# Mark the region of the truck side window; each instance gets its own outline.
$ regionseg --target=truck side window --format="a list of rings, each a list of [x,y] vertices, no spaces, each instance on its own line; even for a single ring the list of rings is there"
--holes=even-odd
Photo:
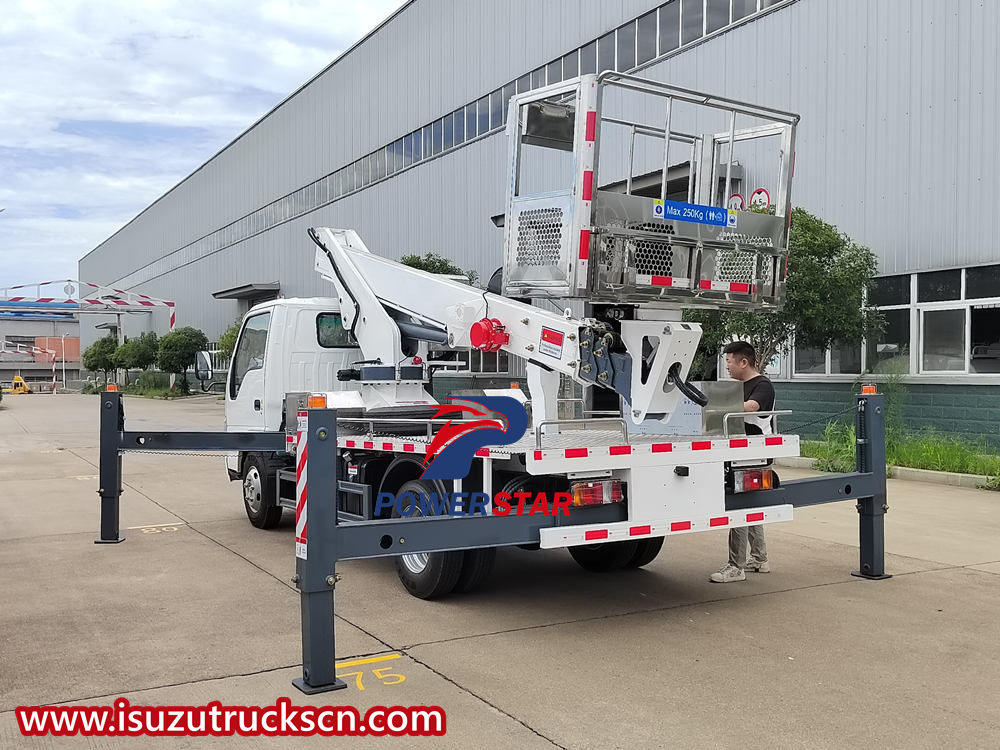
[[[230,398],[235,399],[245,376],[248,372],[263,367],[266,343],[270,317],[270,312],[250,317],[246,322],[240,336],[234,359],[233,375],[230,384]]]
[[[317,317],[317,339],[320,346],[326,348],[358,348],[359,346],[353,335],[343,327],[340,313],[320,313]]]

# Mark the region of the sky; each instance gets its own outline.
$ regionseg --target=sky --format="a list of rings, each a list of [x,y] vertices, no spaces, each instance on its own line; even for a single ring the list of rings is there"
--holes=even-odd
[[[78,277],[78,260],[207,160],[402,5],[402,0],[262,0],[247,3],[236,0],[5,0],[0,7],[0,210],[0,287]]]

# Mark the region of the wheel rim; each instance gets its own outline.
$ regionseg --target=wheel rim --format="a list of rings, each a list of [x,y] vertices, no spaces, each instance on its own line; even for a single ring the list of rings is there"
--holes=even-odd
[[[411,554],[405,554],[401,556],[404,565],[410,573],[417,575],[421,574],[427,566],[429,558],[429,553],[415,553]],[[413,510],[412,516],[423,516],[418,504]]]
[[[415,553],[402,555],[402,562],[409,572],[418,575],[422,573],[428,564],[429,557],[429,553]]]
[[[248,508],[255,514],[260,512],[262,501],[262,491],[261,487],[262,483],[259,471],[255,465],[248,468],[243,484],[245,502]]]

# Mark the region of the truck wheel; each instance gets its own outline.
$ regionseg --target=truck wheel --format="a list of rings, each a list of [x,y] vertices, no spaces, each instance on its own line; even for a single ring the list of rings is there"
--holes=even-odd
[[[638,545],[637,541],[624,541],[593,545],[584,545],[572,546],[568,548],[572,557],[580,566],[589,571],[596,572],[607,572],[617,570],[626,566],[636,553]]]
[[[275,528],[281,520],[282,508],[277,505],[276,490],[276,476],[268,471],[266,462],[261,455],[251,454],[245,458],[242,474],[243,500],[247,516],[254,527],[265,529]]]
[[[663,545],[664,541],[664,537],[656,537],[636,541],[637,548],[633,556],[626,565],[627,568],[637,568],[642,567],[652,562],[658,555]]]
[[[453,591],[462,573],[465,551],[449,551],[450,552],[404,554],[396,558],[397,575],[404,586],[411,595],[423,599],[431,599],[447,595]],[[404,484],[397,492],[397,497],[407,492],[426,495],[440,490],[418,480],[412,480]],[[392,518],[402,518],[399,507],[393,507]],[[409,517],[423,516],[419,505]],[[405,507],[409,507],[410,503],[406,501]]]
[[[457,592],[465,592],[474,590],[483,584],[489,577],[492,572],[496,558],[496,547],[491,547],[465,550],[464,557],[461,573],[454,589]]]

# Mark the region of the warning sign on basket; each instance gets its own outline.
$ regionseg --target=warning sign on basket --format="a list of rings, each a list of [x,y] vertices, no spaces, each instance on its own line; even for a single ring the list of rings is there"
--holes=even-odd
[[[539,347],[539,351],[544,354],[560,359],[562,354],[564,337],[563,333],[549,328],[543,327],[541,333]]]

